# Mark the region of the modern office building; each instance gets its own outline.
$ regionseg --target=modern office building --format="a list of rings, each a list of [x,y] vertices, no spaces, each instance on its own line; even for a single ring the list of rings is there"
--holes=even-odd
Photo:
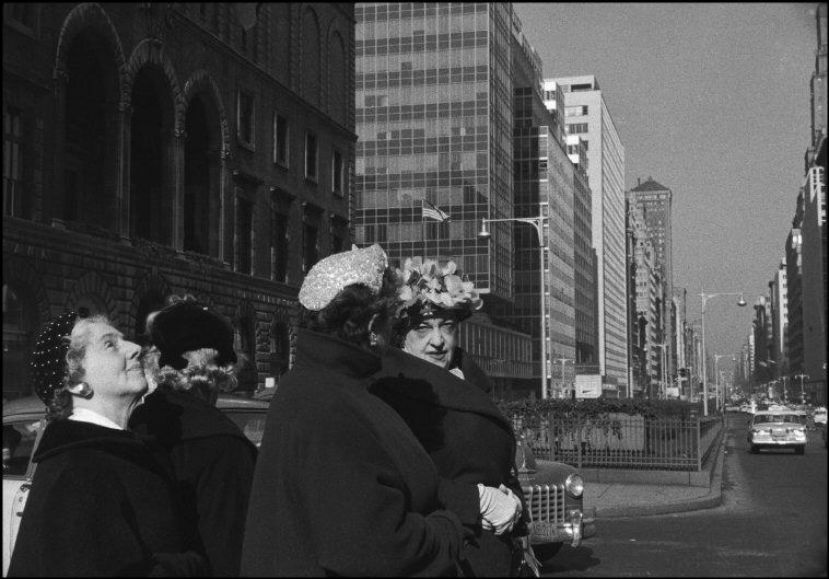
[[[554,91],[560,86],[566,102],[564,117],[568,135],[580,134],[588,150],[588,180],[592,193],[592,226],[593,244],[597,257],[598,360],[605,394],[611,396],[627,390],[628,348],[626,286],[625,192],[624,150],[603,94],[594,76],[586,76],[545,79],[544,91]],[[548,108],[552,108],[553,102],[545,101]]]
[[[580,374],[599,374],[597,324],[596,254],[592,246],[592,194],[587,173],[589,161],[587,148],[580,135],[567,135],[566,140],[568,155],[574,167],[574,259],[576,338],[576,372]]]
[[[240,389],[250,391],[275,382],[290,364],[297,293],[305,273],[321,257],[350,246],[350,175],[354,160],[354,9],[352,4],[320,3],[4,3],[3,8],[3,126],[4,130],[3,297],[3,395],[8,398],[28,394],[27,356],[40,326],[63,309],[105,313],[127,336],[143,333],[146,315],[171,294],[191,294],[231,320],[236,332],[236,349],[242,353]]]
[[[771,320],[772,326],[772,342],[771,355],[777,366],[779,375],[785,377],[788,373],[788,363],[786,355],[786,336],[788,329],[788,310],[786,264],[784,257],[768,286],[772,316]]]
[[[671,315],[671,298],[673,294],[672,247],[672,191],[649,177],[646,181],[637,180],[637,185],[625,194],[632,203],[641,205],[644,209],[645,226],[653,245],[655,265],[660,271],[660,277],[665,285],[663,292],[667,299],[662,304],[663,310],[661,316],[665,325],[660,329],[668,348],[666,353],[667,359],[666,375],[673,380],[676,374],[678,349],[677,344],[676,326]]]
[[[496,313],[489,318],[474,317],[460,327],[463,333],[480,321],[494,339],[470,343],[471,353],[478,361],[499,359],[496,336],[507,312],[514,306],[516,258],[513,233],[523,235],[519,230],[530,227],[510,222],[491,224],[489,241],[478,236],[483,219],[514,218],[513,153],[512,5],[508,3],[360,3],[356,4],[356,130],[359,137],[355,170],[354,233],[356,244],[380,243],[394,262],[410,256],[422,256],[442,261],[453,260],[484,295],[484,311]],[[539,384],[541,365],[537,356],[495,378],[499,380]],[[504,330],[504,339],[521,341],[520,332]],[[516,346],[507,350],[521,352],[531,350]],[[493,368],[509,367],[492,363]]]
[[[514,180],[515,216],[521,218],[547,217],[543,224],[544,301],[544,327],[546,367],[545,383],[549,385],[549,395],[556,398],[571,397],[574,390],[576,354],[575,282],[574,273],[574,167],[565,148],[562,118],[548,111],[544,104],[541,90],[543,79],[541,62],[522,32],[520,20],[513,15],[512,73],[514,92]],[[540,264],[538,232],[525,223],[514,228],[516,259],[515,305],[512,317],[523,331],[537,336],[541,331],[539,320],[541,281],[539,277]]]
[[[788,312],[788,330],[786,334],[786,356],[789,371],[792,375],[803,372],[803,320],[802,283],[802,257],[803,249],[801,228],[803,217],[803,190],[797,196],[795,215],[792,220],[792,227],[787,237],[785,248],[785,254]]]

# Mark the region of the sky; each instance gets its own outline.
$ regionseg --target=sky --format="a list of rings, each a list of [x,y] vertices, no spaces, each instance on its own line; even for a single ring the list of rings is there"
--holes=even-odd
[[[700,319],[701,293],[745,292],[746,308],[736,306],[737,296],[715,296],[705,302],[706,348],[710,355],[724,354],[719,369],[730,367],[729,360],[746,342],[758,297],[768,295],[768,285],[785,255],[785,244],[795,211],[797,194],[804,181],[804,155],[810,143],[810,82],[817,44],[814,14],[816,3],[706,3],[702,4],[584,3],[514,3],[526,37],[542,59],[544,78],[594,74],[625,149],[626,190],[651,177],[673,192],[673,286],[687,289],[687,320]]]

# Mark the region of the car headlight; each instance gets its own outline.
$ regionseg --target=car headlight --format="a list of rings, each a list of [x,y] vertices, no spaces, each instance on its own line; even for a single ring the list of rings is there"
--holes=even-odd
[[[581,497],[584,491],[584,482],[581,476],[577,474],[570,474],[565,481],[565,487],[568,493],[576,497]]]

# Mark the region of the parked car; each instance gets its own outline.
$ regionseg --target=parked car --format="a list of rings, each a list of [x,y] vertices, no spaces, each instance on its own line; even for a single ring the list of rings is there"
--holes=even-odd
[[[749,423],[747,435],[747,441],[750,452],[756,453],[762,448],[792,448],[798,454],[804,454],[807,440],[806,427],[797,411],[784,410],[780,411],[758,410],[752,417]]]
[[[564,463],[552,461],[536,461],[529,442],[522,436],[517,443],[516,463],[525,499],[525,506],[530,516],[530,539],[540,561],[544,561],[555,555],[565,543],[577,548],[582,540],[595,535],[595,507],[586,507],[584,503],[584,482],[575,467]]]
[[[6,577],[11,556],[36,465],[30,461],[45,426],[46,407],[38,397],[29,396],[3,404],[3,525],[2,576]],[[228,415],[257,447],[261,444],[268,405],[266,401],[230,395],[219,395],[216,406]]]
[[[817,407],[813,412],[813,419],[816,424],[821,424],[825,426],[827,422],[827,409],[824,407]]]

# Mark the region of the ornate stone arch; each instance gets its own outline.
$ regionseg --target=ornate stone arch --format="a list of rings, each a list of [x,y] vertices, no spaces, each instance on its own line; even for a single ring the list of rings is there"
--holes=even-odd
[[[91,29],[99,33],[108,40],[112,47],[113,53],[119,76],[119,89],[122,103],[129,101],[129,93],[126,89],[127,81],[127,68],[123,48],[116,30],[111,20],[102,6],[98,3],[81,3],[71,10],[64,21],[59,34],[53,76],[55,80],[65,78],[68,52],[75,37],[80,33]]]
[[[96,313],[101,313],[107,316],[117,328],[120,322],[119,317],[118,305],[112,294],[110,284],[105,281],[97,272],[87,272],[80,277],[74,285],[71,291],[67,294],[65,304],[67,309],[77,309],[79,303],[86,299],[90,299],[96,303],[101,311]]]
[[[346,66],[349,61],[347,50],[347,36],[343,34],[337,19],[335,17],[329,24],[325,39],[325,69],[324,73],[325,83],[326,109],[329,115],[345,127],[348,123],[347,112],[351,93],[347,90],[350,71]],[[337,66],[331,66],[332,58],[335,54],[342,54],[342,63]],[[343,75],[339,78],[335,78],[335,75]],[[337,93],[338,86],[342,94]]]
[[[131,103],[133,85],[139,71],[147,64],[152,64],[161,68],[169,85],[173,102],[173,112],[174,116],[173,125],[174,136],[179,137],[183,135],[186,109],[186,103],[184,93],[181,89],[175,70],[171,61],[164,51],[163,43],[156,39],[148,38],[138,42],[126,65],[127,72],[125,86],[127,104]]]
[[[219,88],[208,71],[204,69],[199,69],[192,74],[187,80],[184,85],[183,96],[186,110],[194,96],[201,93],[209,94],[218,113],[221,136],[222,157],[228,157],[231,151],[230,144],[230,131],[228,119]]]
[[[300,95],[314,105],[322,110],[322,86],[323,72],[321,68],[323,45],[321,18],[316,9],[312,3],[304,3],[300,12],[300,52],[301,64],[299,70],[300,84]],[[312,47],[315,43],[317,63],[311,59],[307,49]],[[309,31],[308,26],[312,26],[316,39],[307,38]]]

